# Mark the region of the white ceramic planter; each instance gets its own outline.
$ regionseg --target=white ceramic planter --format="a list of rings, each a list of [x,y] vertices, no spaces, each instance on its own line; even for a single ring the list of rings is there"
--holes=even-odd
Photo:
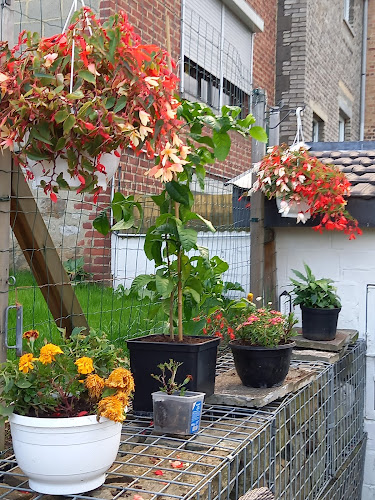
[[[96,415],[67,418],[36,418],[12,414],[9,418],[13,443],[13,447],[18,465],[29,479],[29,487],[39,493],[61,495],[82,493],[95,489],[105,482],[105,473],[115,460],[118,450],[120,441],[122,424],[101,417],[98,423]]]
[[[72,178],[67,170],[67,160],[58,157],[56,160],[56,166],[54,170],[53,162],[49,162],[44,160],[38,162],[28,159],[28,169],[33,173],[35,182],[37,186],[41,186],[41,181],[49,182],[51,177],[45,174],[53,172],[57,175],[62,174],[63,178],[68,184],[70,189],[75,189],[79,188],[81,184],[78,178]],[[97,185],[105,190],[107,185],[115,174],[119,165],[120,157],[116,156],[114,152],[101,154],[100,163],[105,166],[106,173],[98,172],[94,172],[98,180]],[[52,181],[52,185],[58,185],[56,181]],[[120,148],[116,151],[120,154]]]

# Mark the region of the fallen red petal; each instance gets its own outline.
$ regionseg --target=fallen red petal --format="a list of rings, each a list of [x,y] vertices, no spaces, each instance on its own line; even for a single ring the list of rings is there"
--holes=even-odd
[[[163,471],[159,470],[155,470],[154,473],[156,475],[162,475],[165,473]]]

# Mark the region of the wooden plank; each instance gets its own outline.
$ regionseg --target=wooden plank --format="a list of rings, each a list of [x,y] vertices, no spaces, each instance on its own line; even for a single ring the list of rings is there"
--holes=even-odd
[[[0,157],[0,247],[0,363],[6,362],[7,356],[7,349],[5,343],[5,311],[8,304],[8,289],[9,267],[9,253],[10,237],[8,227],[9,227],[10,213],[11,176],[11,153],[6,149]],[[5,446],[5,430],[4,425],[0,425],[0,450],[4,450]]]
[[[255,297],[259,296],[264,297],[264,196],[262,192],[258,191],[251,195],[251,210],[250,233],[251,242],[250,245],[250,288]],[[254,97],[253,114],[256,120],[256,125],[265,127],[265,96],[264,91],[258,90]],[[253,164],[261,160],[265,153],[265,144],[252,139],[252,162]],[[254,184],[256,177],[254,173],[252,181]]]
[[[75,327],[88,327],[87,321],[53,242],[31,191],[20,168],[16,166],[12,172],[11,187],[11,207],[10,216],[11,226],[19,244],[55,321],[57,326],[66,329],[68,336]]]

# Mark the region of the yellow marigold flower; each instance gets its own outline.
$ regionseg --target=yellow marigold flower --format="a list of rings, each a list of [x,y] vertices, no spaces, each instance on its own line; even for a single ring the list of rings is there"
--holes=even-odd
[[[254,295],[253,294],[253,293],[248,293],[247,298],[248,301],[253,302]]]
[[[90,399],[98,399],[101,395],[105,385],[104,381],[101,377],[96,374],[89,374],[85,381],[85,385],[88,390],[89,394]]]
[[[76,366],[77,364],[78,373],[83,374],[89,374],[93,372],[94,370],[93,361],[91,358],[87,357],[81,357],[75,361]]]
[[[55,361],[55,356],[58,354],[63,354],[63,352],[60,347],[53,344],[45,344],[40,350],[40,354],[39,358],[40,362],[44,364],[49,364],[53,362],[51,361]]]
[[[130,371],[124,368],[115,368],[111,373],[105,381],[105,385],[112,388],[121,389],[129,394],[130,392],[134,391],[135,386],[134,385],[134,380],[132,375]]]
[[[129,395],[127,392],[119,390],[116,394],[115,396],[119,399],[124,406],[125,408],[128,404],[129,402]]]
[[[37,330],[33,329],[31,330],[29,330],[23,333],[23,338],[29,340],[33,342],[34,341],[39,337],[39,333]]]
[[[98,415],[105,417],[116,422],[123,422],[125,419],[124,406],[120,399],[115,396],[108,396],[99,401],[98,406]]]
[[[32,361],[34,361],[38,358],[34,358],[32,353],[28,353],[23,355],[22,355],[19,360],[19,371],[21,371],[26,374],[27,373],[34,368]]]

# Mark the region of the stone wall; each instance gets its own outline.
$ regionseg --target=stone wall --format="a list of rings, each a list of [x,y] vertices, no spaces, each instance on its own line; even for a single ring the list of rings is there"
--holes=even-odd
[[[362,0],[354,0],[353,20],[350,26],[343,18],[343,2],[339,0],[319,0],[312,2],[305,0],[280,0],[278,14],[277,53],[276,102],[281,102],[285,110],[283,117],[288,110],[305,106],[303,120],[305,141],[311,141],[313,114],[324,121],[324,129],[321,141],[338,141],[339,109],[347,116],[348,130],[346,140],[359,140],[359,115],[362,41]],[[280,126],[280,142],[292,143],[296,129],[295,113],[291,114]]]

